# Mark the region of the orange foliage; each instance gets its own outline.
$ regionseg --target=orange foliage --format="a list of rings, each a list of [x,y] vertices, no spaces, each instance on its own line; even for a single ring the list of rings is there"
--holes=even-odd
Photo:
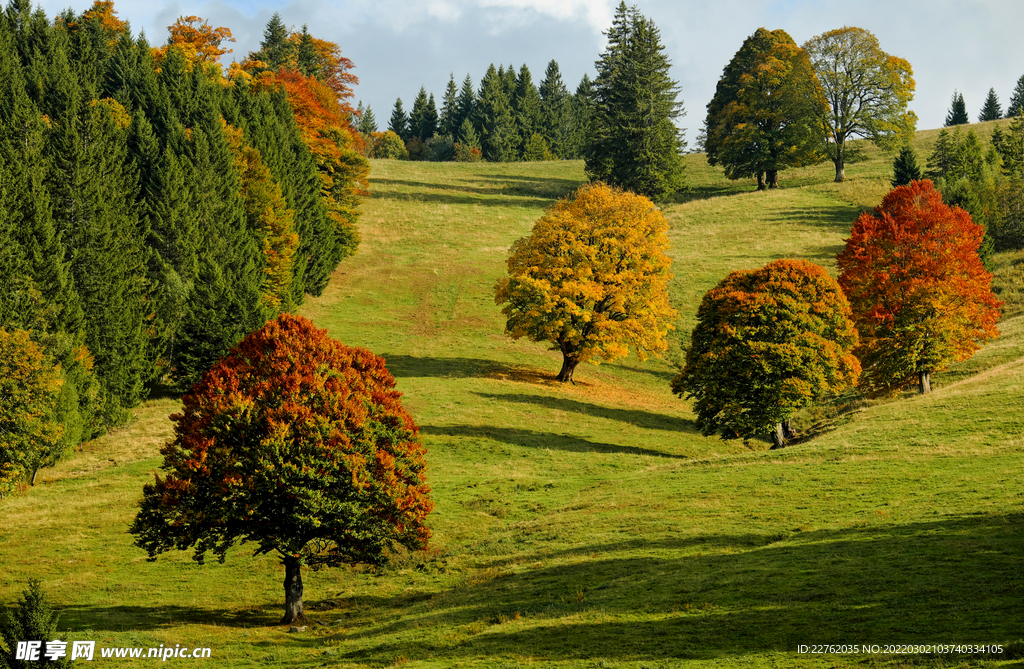
[[[358,84],[358,78],[349,72],[354,66],[353,62],[346,57],[341,56],[341,51],[337,44],[311,36],[314,48],[317,54],[318,70],[313,75],[334,91],[337,98],[342,104],[343,109],[351,113],[353,109],[344,101],[353,97],[351,86]],[[297,49],[292,53],[296,53],[303,34],[296,32],[290,35],[288,39]]]
[[[172,47],[179,47],[186,56],[190,68],[197,63],[209,63],[218,64],[221,56],[233,50],[220,47],[222,43],[235,41],[229,28],[223,27],[214,28],[204,19],[193,15],[185,17],[180,16],[174,24],[167,28],[170,34],[167,44],[153,50],[155,60],[158,65],[166,56],[168,49]]]
[[[951,363],[968,359],[986,340],[997,337],[1001,303],[991,292],[991,275],[984,269],[977,253],[984,232],[962,208],[946,206],[930,181],[922,180],[892,189],[873,214],[865,212],[856,220],[844,250],[838,257],[839,282],[850,301],[861,340],[855,352],[864,367],[860,386],[872,395],[892,395],[919,374],[941,370]]]

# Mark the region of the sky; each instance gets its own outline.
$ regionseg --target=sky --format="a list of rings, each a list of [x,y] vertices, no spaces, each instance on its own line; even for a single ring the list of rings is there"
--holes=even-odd
[[[338,43],[343,55],[351,59],[360,82],[353,99],[371,107],[381,131],[386,128],[395,100],[400,97],[407,114],[421,86],[434,95],[438,108],[451,73],[459,86],[469,73],[476,89],[489,64],[529,68],[535,84],[539,84],[550,61],[557,60],[565,86],[572,92],[586,72],[591,78],[618,0],[272,0],[257,2],[236,0],[115,0],[115,10],[136,34],[143,30],[154,47],[166,42],[167,28],[180,16],[196,15],[232,30],[234,52],[223,57],[224,65],[257,49],[267,22],[276,11],[286,24],[299,31],[305,23],[313,36]],[[908,60],[912,67],[917,90],[910,106],[919,116],[918,130],[942,127],[954,90],[963,93],[971,121],[975,121],[990,88],[994,87],[1004,111],[1016,83],[1024,73],[1024,46],[1019,31],[1024,22],[1024,1],[1011,0],[637,0],[638,9],[657,24],[672,67],[669,75],[679,83],[686,116],[677,120],[692,148],[723,69],[747,37],[760,27],[786,30],[798,44],[837,27],[856,26],[873,32],[885,52]],[[90,7],[92,0],[44,0],[39,3],[52,17],[69,6],[78,13]]]

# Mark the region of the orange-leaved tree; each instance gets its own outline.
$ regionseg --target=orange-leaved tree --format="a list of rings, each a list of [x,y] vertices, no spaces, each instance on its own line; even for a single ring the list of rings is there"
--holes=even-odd
[[[890,190],[874,213],[864,212],[855,222],[845,248],[838,257],[839,281],[851,304],[861,341],[855,352],[862,364],[861,388],[871,396],[893,395],[917,377],[922,394],[930,390],[930,374],[954,362],[966,360],[986,341],[996,337],[1001,303],[991,292],[991,275],[984,269],[977,253],[984,233],[965,210],[946,205],[929,180],[921,180]]]
[[[194,559],[201,563],[210,550],[222,561],[234,543],[255,543],[255,554],[277,553],[285,567],[285,623],[303,620],[301,568],[363,563],[380,564],[397,545],[413,550],[425,547],[430,535],[424,521],[433,507],[425,477],[425,451],[384,360],[365,349],[344,346],[301,317],[284,314],[245,338],[183,397],[183,413],[173,415],[174,439],[162,449],[164,476],[145,486],[141,507],[131,528],[136,545],[148,551],[151,559],[167,550],[194,548]]]
[[[176,47],[182,50],[190,69],[196,64],[215,64],[220,66],[220,56],[233,51],[222,47],[222,43],[235,41],[230,30],[225,27],[213,28],[206,19],[193,16],[180,16],[174,24],[168,27],[169,35],[167,44],[153,50],[154,60],[158,64],[165,58],[169,48]]]
[[[787,425],[791,416],[800,408],[845,389],[855,382],[861,368],[851,351],[858,340],[849,305],[838,284],[822,267],[804,260],[781,259],[756,270],[733,271],[702,298],[684,368],[672,383],[672,391],[692,397],[698,425],[706,436],[720,432],[723,438],[771,437],[776,447],[781,447],[792,434]]]
[[[547,341],[564,355],[559,381],[572,381],[574,370],[580,362],[602,359],[608,361],[626,355],[631,345],[642,360],[649,353],[660,353],[667,349],[665,338],[676,316],[668,301],[667,285],[670,278],[666,219],[648,198],[593,182],[552,206],[534,226],[531,235],[514,243],[507,264],[508,276],[497,282],[495,298],[507,318],[506,331],[513,339],[527,337],[534,341]]]

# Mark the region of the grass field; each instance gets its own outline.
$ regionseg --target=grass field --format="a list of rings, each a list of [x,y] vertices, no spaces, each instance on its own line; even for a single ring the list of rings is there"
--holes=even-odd
[[[668,390],[702,295],[731,270],[757,267],[780,257],[808,258],[835,271],[834,259],[853,220],[887,191],[891,158],[869,147],[866,161],[848,166],[848,182],[833,185],[831,164],[782,173],[781,190],[756,194],[751,183],[729,182],[697,156],[688,157],[691,191],[662,207],[671,224],[673,265],[672,300],[680,315],[667,359],[580,366],[575,387],[554,382],[561,358],[541,344],[508,340],[492,292],[512,242],[526,234],[545,208],[584,180],[582,163],[444,164],[374,161],[372,195],[364,204],[360,252],[341,265],[323,296],[308,301],[300,312],[346,343],[384,354],[429,449],[433,544],[424,554],[396,555],[385,569],[338,569],[304,574],[309,630],[294,635],[276,624],[283,612],[282,566],[236,548],[224,564],[196,565],[185,552],[148,562],[126,534],[144,483],[152,480],[177,402],[152,399],[137,410],[134,424],[95,441],[41,477],[34,490],[0,502],[0,603],[13,603],[30,577],[38,577],[59,609],[66,636],[110,646],[203,646],[212,648],[212,660],[168,660],[172,664],[226,667],[629,667],[697,667],[1024,666],[1024,490],[1020,481],[1024,463],[1024,323],[1020,298],[1024,254],[997,257],[999,290],[1008,303],[999,338],[969,361],[934,377],[934,393],[875,403],[852,397],[802,413],[796,424],[808,437],[785,450],[700,436],[687,403]],[[1004,644],[1003,655],[799,655],[800,644]],[[937,131],[919,132],[916,149],[923,160]]]

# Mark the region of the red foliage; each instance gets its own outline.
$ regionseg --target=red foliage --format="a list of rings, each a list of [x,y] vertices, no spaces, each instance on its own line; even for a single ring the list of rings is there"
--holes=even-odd
[[[892,189],[873,214],[865,212],[856,220],[844,250],[838,257],[839,282],[850,302],[862,343],[855,352],[863,363],[862,386],[870,394],[894,394],[916,374],[941,370],[951,362],[966,360],[987,340],[999,336],[996,326],[1002,304],[991,292],[991,275],[983,267],[977,252],[984,233],[965,210],[945,205],[930,181],[925,180]]]

